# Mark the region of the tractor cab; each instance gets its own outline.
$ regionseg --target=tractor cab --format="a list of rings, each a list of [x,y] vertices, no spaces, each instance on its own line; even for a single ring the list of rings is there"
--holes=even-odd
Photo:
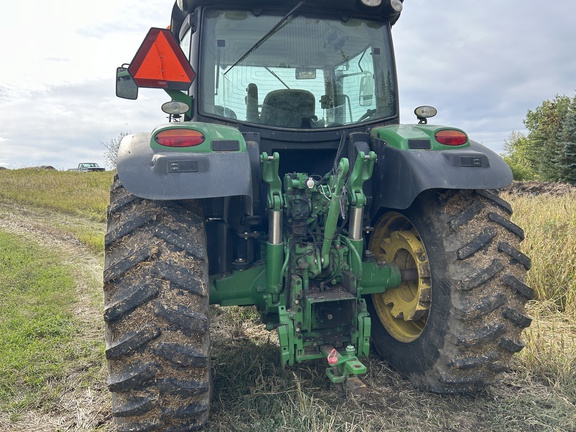
[[[170,33],[194,71],[192,80],[184,90],[190,98],[173,95],[175,88],[185,88],[174,83],[164,67],[148,72],[147,80],[138,80],[139,68],[151,62],[150,48],[157,49],[156,44],[145,41],[128,70],[120,68],[117,80],[119,87],[118,95],[133,98],[135,85],[130,76],[134,77],[138,87],[159,87],[172,91],[173,98],[188,103],[190,109],[184,113],[187,120],[233,124],[245,130],[273,131],[308,132],[331,131],[336,133],[343,128],[363,128],[376,122],[384,124],[398,123],[398,107],[395,70],[390,33],[391,23],[398,18],[403,3],[396,0],[343,2],[306,1],[294,2],[233,2],[179,1],[174,7]],[[292,136],[291,141],[318,140],[307,135]],[[183,62],[182,57],[170,56],[172,60]]]

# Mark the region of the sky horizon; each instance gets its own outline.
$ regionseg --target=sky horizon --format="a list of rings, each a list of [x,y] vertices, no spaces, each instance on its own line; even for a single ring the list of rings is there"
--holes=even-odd
[[[0,33],[2,40],[11,42],[0,45],[0,57],[4,59],[0,74],[0,166],[14,168],[47,165],[60,169],[71,169],[81,162],[96,162],[104,166],[105,144],[123,133],[149,131],[166,120],[159,106],[169,98],[162,90],[142,89],[137,102],[115,98],[115,68],[131,60],[150,27],[168,26],[173,0],[101,0],[94,9],[66,0],[49,0],[37,6],[30,2],[5,2],[0,7]],[[523,122],[527,112],[558,95],[576,96],[576,57],[571,55],[576,37],[576,2],[572,0],[544,3],[534,0],[483,1],[461,0],[405,0],[403,14],[393,29],[398,74],[401,123],[417,123],[413,111],[417,105],[434,105],[439,113],[430,123],[460,127],[473,139],[502,154],[506,139],[515,131],[525,132]]]

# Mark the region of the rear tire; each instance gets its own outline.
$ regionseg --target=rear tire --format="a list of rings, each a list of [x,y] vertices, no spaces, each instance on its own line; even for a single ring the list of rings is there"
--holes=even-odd
[[[520,337],[522,331],[532,321],[525,313],[525,303],[534,296],[534,291],[523,283],[525,273],[530,267],[530,260],[518,250],[524,231],[510,221],[511,207],[494,193],[486,191],[429,191],[422,194],[410,208],[404,211],[385,213],[378,218],[369,248],[379,260],[393,261],[402,268],[415,271],[415,279],[383,294],[373,295],[369,305],[373,323],[372,339],[377,352],[397,370],[406,375],[417,388],[443,393],[467,393],[476,391],[494,382],[498,374],[508,368],[511,356],[525,346]]]
[[[104,277],[106,340],[106,354],[109,370],[109,388],[112,393],[112,413],[119,431],[186,431],[199,429],[207,420],[210,400],[210,377],[208,295],[208,272],[204,223],[200,206],[196,202],[185,208],[173,202],[144,200],[128,193],[116,178],[112,186],[108,218]]]

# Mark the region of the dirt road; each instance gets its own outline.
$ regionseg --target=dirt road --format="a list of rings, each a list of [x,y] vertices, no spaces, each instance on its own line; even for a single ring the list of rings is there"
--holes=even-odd
[[[103,340],[101,284],[103,257],[93,253],[84,246],[70,231],[87,228],[104,232],[105,224],[54,212],[15,205],[0,200],[0,229],[5,232],[17,234],[59,254],[63,263],[71,270],[76,281],[77,299],[73,311],[78,323],[79,336],[83,341],[94,342],[94,347]],[[106,371],[102,360],[98,377],[86,385],[85,370],[96,365],[87,365],[71,373],[66,383],[66,391],[60,395],[57,409],[47,412],[41,410],[28,412],[13,423],[6,413],[0,413],[0,431],[92,431],[98,427],[103,431],[109,430],[110,418],[110,409],[109,394],[106,387]]]

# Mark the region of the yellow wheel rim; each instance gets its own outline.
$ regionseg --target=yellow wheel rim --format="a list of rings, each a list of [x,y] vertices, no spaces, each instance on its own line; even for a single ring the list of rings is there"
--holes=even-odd
[[[377,223],[371,242],[370,248],[378,261],[396,264],[404,273],[406,278],[398,288],[388,290],[384,293],[372,295],[373,303],[380,321],[390,335],[399,341],[407,343],[416,340],[421,334],[426,324],[431,300],[431,289],[430,270],[427,253],[417,230],[407,218],[399,213],[391,212],[384,215]]]

